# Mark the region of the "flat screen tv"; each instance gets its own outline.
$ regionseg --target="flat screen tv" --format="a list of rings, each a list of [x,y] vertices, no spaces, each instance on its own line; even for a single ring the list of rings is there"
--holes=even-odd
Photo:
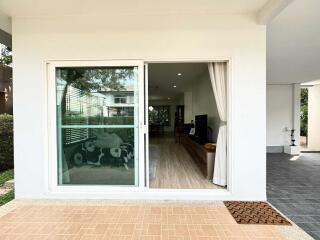
[[[198,115],[196,116],[195,117],[195,137],[199,143],[206,143],[207,141],[207,115]]]

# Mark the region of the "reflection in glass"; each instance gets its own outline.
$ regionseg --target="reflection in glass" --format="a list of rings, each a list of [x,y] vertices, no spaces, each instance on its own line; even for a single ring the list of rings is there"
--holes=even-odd
[[[133,67],[120,68],[108,67],[94,67],[76,68],[56,68],[57,111],[58,151],[58,184],[79,184],[86,185],[90,184],[103,185],[137,185],[137,157],[136,150],[138,118],[137,105],[137,68]]]

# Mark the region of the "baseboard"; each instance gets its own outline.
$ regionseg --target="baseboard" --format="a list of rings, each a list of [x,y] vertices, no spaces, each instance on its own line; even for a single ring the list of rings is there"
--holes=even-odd
[[[284,147],[282,146],[267,146],[266,149],[267,153],[283,153],[284,151]]]

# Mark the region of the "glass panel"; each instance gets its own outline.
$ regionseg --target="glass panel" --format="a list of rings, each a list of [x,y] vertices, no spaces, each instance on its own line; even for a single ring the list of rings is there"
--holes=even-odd
[[[86,67],[80,68],[68,67],[68,68],[56,68],[57,112],[58,152],[58,184],[63,185],[68,184],[93,185],[138,185],[138,149],[138,79],[136,67]]]

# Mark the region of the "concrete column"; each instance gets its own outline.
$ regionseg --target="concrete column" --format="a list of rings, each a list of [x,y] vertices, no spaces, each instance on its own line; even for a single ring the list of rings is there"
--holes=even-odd
[[[293,95],[293,101],[292,99],[293,107],[292,105],[293,109],[292,114],[293,114],[292,118],[293,122],[292,123],[293,129],[295,129],[295,144],[298,146],[300,146],[300,107],[301,95],[301,91],[300,84],[293,84],[292,88],[293,92],[292,97]]]
[[[320,119],[320,84],[318,84],[311,87],[309,88],[308,93],[308,149],[313,150],[319,151],[320,149],[320,123],[319,125]]]

